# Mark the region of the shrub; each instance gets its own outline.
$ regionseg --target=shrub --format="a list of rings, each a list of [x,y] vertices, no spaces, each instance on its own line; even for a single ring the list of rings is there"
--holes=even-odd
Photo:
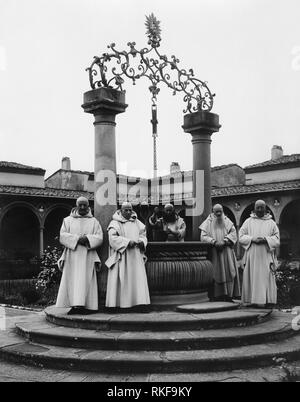
[[[37,290],[33,289],[29,289],[21,292],[21,296],[24,300],[24,303],[27,304],[35,304],[39,299],[40,301],[41,295]]]
[[[61,272],[58,268],[57,263],[63,251],[63,247],[60,246],[56,247],[52,247],[48,246],[45,251],[42,259],[40,264],[41,270],[37,278],[36,289],[38,291],[44,293],[51,289],[60,283],[61,276]]]
[[[9,304],[22,305],[27,304],[25,300],[22,296],[22,292],[25,292],[35,290],[35,286],[36,280],[0,280],[0,302],[3,304]]]
[[[278,306],[282,308],[288,308],[293,306],[293,294],[295,286],[300,286],[300,271],[297,265],[293,264],[296,262],[282,261],[279,268],[275,274],[278,292]]]
[[[36,261],[28,263],[24,261],[4,260],[0,260],[0,280],[8,280],[27,279],[31,279],[37,276],[40,271],[40,264]]]
[[[5,300],[5,304],[12,305],[20,306],[24,306],[24,300],[20,294],[16,294],[14,295],[6,296]]]

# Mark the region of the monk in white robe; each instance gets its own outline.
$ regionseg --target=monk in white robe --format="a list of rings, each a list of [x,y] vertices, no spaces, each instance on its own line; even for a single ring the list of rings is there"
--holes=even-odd
[[[171,204],[166,204],[164,207],[163,214],[162,218],[158,218],[158,214],[155,210],[153,215],[149,219],[149,223],[156,233],[161,240],[169,242],[175,242],[173,241],[183,242],[186,234],[186,225],[184,220],[177,214],[173,205]]]
[[[60,243],[66,248],[57,264],[63,273],[57,299],[56,307],[66,308],[72,307],[70,314],[83,314],[87,312],[86,310],[98,310],[98,295],[96,271],[100,266],[100,260],[96,250],[102,243],[103,239],[103,234],[101,226],[97,219],[92,216],[88,200],[81,196],[77,201],[77,207],[73,209],[69,217],[65,218],[62,225],[60,233]]]
[[[213,211],[203,223],[200,227],[201,231],[201,241],[212,244],[212,258],[214,285],[214,290],[212,300],[225,301],[232,301],[233,298],[240,297],[240,285],[237,260],[233,248],[237,241],[237,234],[234,225],[230,219],[224,215],[223,208],[219,203],[213,207]]]
[[[279,230],[276,224],[272,219],[271,215],[266,212],[266,205],[264,201],[260,200],[255,203],[255,209],[249,218],[245,221],[240,230],[240,244],[245,248],[244,263],[244,269],[242,295],[242,302],[246,305],[273,305],[277,303],[277,290],[274,272],[277,266],[277,262],[275,254],[275,250],[280,244],[280,239]]]
[[[105,264],[109,268],[107,284],[106,307],[116,307],[127,308],[140,305],[144,306],[150,304],[150,300],[147,277],[145,267],[145,262],[146,258],[144,253],[147,245],[146,229],[144,224],[137,219],[137,215],[133,212],[131,203],[123,203],[122,208],[115,213],[111,222],[108,227],[109,243],[110,247],[109,252],[109,257]]]

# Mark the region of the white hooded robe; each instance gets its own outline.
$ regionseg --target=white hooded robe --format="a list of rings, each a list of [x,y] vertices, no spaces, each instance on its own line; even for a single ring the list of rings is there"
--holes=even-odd
[[[235,253],[232,247],[228,246],[221,251],[218,251],[214,246],[212,250],[212,259],[214,283],[214,297],[227,296],[231,298],[234,297],[240,297],[240,288],[238,266]],[[231,220],[224,215],[222,224],[219,224],[217,219],[215,218],[214,214],[210,214],[208,218],[204,221],[200,227],[201,231],[201,241],[212,244],[216,241],[223,241],[226,239],[230,240],[232,246],[236,244],[237,238],[236,230]]]
[[[268,304],[276,304],[277,300],[277,292],[276,281],[274,273],[277,263],[275,253],[275,249],[279,246],[280,242],[279,229],[269,214],[261,218],[257,217],[254,213],[244,223],[241,228],[239,233],[240,243],[245,249],[244,262],[244,269],[242,295],[242,302],[245,304],[257,304],[261,305]],[[262,237],[266,239],[267,244],[256,244],[251,242],[254,237]]]
[[[146,256],[138,247],[128,248],[128,245],[131,240],[137,242],[142,241],[146,250],[147,242],[146,229],[144,224],[138,220],[135,212],[128,221],[122,216],[121,211],[117,211],[108,227],[109,243],[110,244],[109,255],[106,265],[109,269],[108,274],[106,300],[106,307],[117,307],[128,308],[137,305],[145,305],[150,304],[150,299],[145,264]]]
[[[97,219],[92,216],[90,211],[88,215],[80,216],[75,208],[69,217],[65,218],[62,225],[60,233],[60,242],[65,248],[63,254],[58,262],[58,266],[63,272],[57,299],[56,307],[66,308],[77,306],[84,307],[91,310],[98,310],[98,295],[96,271],[96,266],[100,264],[100,260],[96,250],[102,243],[103,239],[103,234],[101,226]],[[78,244],[79,237],[85,235],[88,239],[90,248]]]

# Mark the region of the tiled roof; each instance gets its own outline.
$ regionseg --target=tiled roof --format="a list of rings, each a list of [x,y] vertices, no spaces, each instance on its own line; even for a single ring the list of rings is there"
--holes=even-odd
[[[183,176],[186,177],[192,176],[192,172],[193,173],[190,169],[190,171],[181,171],[175,172],[171,174],[166,175],[158,176],[156,180],[162,179],[165,180],[169,178],[178,178]],[[149,179],[152,181],[155,181],[155,179],[153,178]]]
[[[216,188],[212,189],[212,197],[229,196],[234,196],[238,195],[258,193],[269,192],[283,191],[296,190],[296,189],[300,190],[300,180],[293,180],[295,181],[290,181],[274,183],[269,183],[252,185],[232,186],[233,187]]]
[[[162,176],[161,177],[161,178],[166,179],[172,177],[177,178],[175,177],[180,177],[183,175],[186,177],[192,176],[193,171],[191,170],[187,171],[183,171],[175,172],[175,173]],[[231,164],[216,166],[212,167],[211,170],[212,172],[216,171],[221,170],[232,167],[240,167],[238,168],[243,169],[237,164],[233,163]]]
[[[60,169],[58,170],[45,179],[46,182],[55,175],[60,172],[68,172],[78,174],[88,175],[89,176],[89,180],[94,180],[94,172],[85,171],[77,170],[70,170]],[[126,178],[127,179],[140,179],[142,178],[137,177],[122,175],[123,174],[119,174],[116,176],[120,179]],[[148,179],[141,179],[143,180],[147,180]]]
[[[80,174],[89,175],[94,174],[94,172],[85,171],[77,170],[64,170],[64,171],[76,173]]]
[[[287,164],[291,163],[300,162],[300,154],[293,154],[291,155],[286,155],[281,157],[277,159],[271,160],[266,161],[261,163],[250,165],[246,167],[245,166],[245,170],[255,168],[265,167],[274,166],[282,164]]]
[[[221,170],[232,167],[237,167],[241,169],[243,169],[237,164],[234,163],[230,164],[224,165],[212,167],[211,170],[212,171],[216,171]]]
[[[45,172],[45,170],[41,168],[37,167],[34,167],[17,163],[13,162],[4,161],[0,161],[0,169],[3,168],[15,169],[26,170],[36,171]]]
[[[47,182],[47,180],[48,180],[57,174],[57,173],[62,172],[68,172],[78,174],[82,174],[90,176],[95,174],[93,172],[77,170],[70,170],[60,169],[58,170],[53,173],[48,177],[44,180]]]
[[[93,193],[81,191],[65,190],[60,189],[44,188],[26,187],[18,186],[0,185],[0,194],[22,195],[25,196],[39,196],[43,197],[64,198],[76,199],[80,196],[83,195],[89,199],[92,199],[94,195]]]
[[[220,188],[212,188],[212,197],[236,196],[240,195],[281,191],[300,190],[300,180],[294,180],[296,181],[291,181],[276,183],[271,183],[251,185],[236,186]],[[66,190],[47,188],[36,188],[16,186],[0,185],[0,194],[6,194],[28,196],[35,196],[55,198],[76,199],[80,196],[83,195],[89,199],[93,199],[95,195],[91,192]],[[186,193],[184,199],[192,195]],[[178,198],[176,194],[174,198]]]

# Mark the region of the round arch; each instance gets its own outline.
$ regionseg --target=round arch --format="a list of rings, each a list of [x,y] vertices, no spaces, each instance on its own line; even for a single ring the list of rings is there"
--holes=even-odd
[[[70,206],[63,204],[56,204],[47,210],[46,214],[44,218],[44,247],[57,245],[60,229],[64,218],[69,215],[72,208]]]
[[[224,214],[232,221],[235,227],[237,226],[236,219],[234,214],[231,209],[226,206],[222,205],[223,207]]]
[[[40,224],[41,222],[41,218],[39,215],[35,206],[27,202],[23,201],[16,201],[14,202],[7,204],[9,205],[4,206],[2,210],[1,209],[0,220],[0,227],[5,216],[10,210],[15,208],[18,207],[24,208],[30,210],[35,216],[39,222]]]
[[[240,220],[240,227],[241,227],[243,223],[244,223],[246,219],[250,217],[250,215],[254,209],[255,203],[256,202],[253,202],[244,209],[241,215]],[[267,209],[268,213],[270,213],[273,219],[274,221],[275,219],[275,217],[273,212],[269,207],[267,204]]]
[[[0,236],[0,240],[1,248],[7,257],[13,259],[19,259],[29,261],[30,259],[39,255],[39,249],[40,241],[39,237],[40,229],[40,219],[35,209],[31,204],[18,202],[7,205],[1,215]]]
[[[300,199],[296,199],[287,204],[281,213],[279,223],[280,221],[280,233],[281,237],[280,256],[282,258],[300,258]]]

